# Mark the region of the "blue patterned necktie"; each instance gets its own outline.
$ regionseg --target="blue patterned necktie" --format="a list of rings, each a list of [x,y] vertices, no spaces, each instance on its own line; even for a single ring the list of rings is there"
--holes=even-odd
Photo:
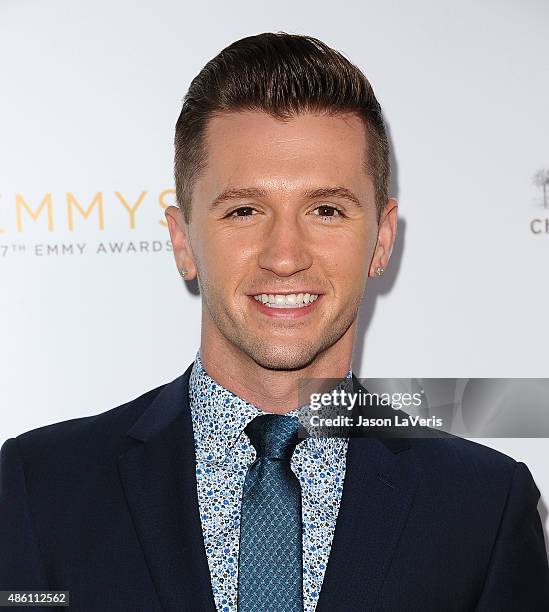
[[[299,422],[294,418],[282,415],[264,414],[257,417],[246,426],[245,431],[257,452],[256,461],[249,467],[244,484],[241,511],[238,587],[238,612],[301,612],[303,608],[302,583],[302,536],[301,487],[290,466],[290,459],[297,444]]]

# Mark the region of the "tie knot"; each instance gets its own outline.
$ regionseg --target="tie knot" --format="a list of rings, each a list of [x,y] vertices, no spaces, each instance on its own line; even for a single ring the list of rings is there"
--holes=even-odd
[[[256,417],[245,427],[245,431],[257,452],[258,457],[263,457],[273,459],[290,459],[295,448],[299,441],[298,437],[299,421],[295,418],[284,415],[270,414],[264,414]]]

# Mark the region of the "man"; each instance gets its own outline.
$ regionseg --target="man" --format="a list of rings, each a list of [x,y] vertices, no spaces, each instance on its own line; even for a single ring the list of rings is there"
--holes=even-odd
[[[68,590],[73,610],[299,611],[539,611],[549,609],[549,573],[537,503],[540,495],[527,467],[498,452],[455,437],[409,438],[298,436],[300,409],[299,380],[336,379],[360,387],[350,368],[358,311],[368,277],[380,276],[388,265],[397,226],[397,202],[388,196],[389,150],[381,109],[365,76],[347,60],[315,38],[267,33],[236,41],[211,60],[192,82],[175,129],[175,174],[178,205],[165,210],[177,267],[186,280],[198,279],[203,302],[201,343],[195,360],[178,379],[106,413],[43,427],[9,440],[3,445],[0,533],[0,589]]]

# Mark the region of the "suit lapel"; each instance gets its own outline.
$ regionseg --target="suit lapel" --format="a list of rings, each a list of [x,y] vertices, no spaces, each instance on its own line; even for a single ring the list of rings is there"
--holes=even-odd
[[[409,512],[421,472],[414,459],[409,440],[397,438],[388,439],[351,437],[348,444],[346,470],[341,502],[329,559],[317,607],[317,612],[330,612],[339,608],[348,612],[372,610]],[[355,387],[360,383],[353,377]]]
[[[163,608],[169,610],[214,612],[215,608],[198,507],[195,472],[194,442],[188,395],[188,384],[192,364],[182,376],[165,386],[154,401],[127,433],[140,443],[118,457],[119,470],[127,501],[151,576]]]

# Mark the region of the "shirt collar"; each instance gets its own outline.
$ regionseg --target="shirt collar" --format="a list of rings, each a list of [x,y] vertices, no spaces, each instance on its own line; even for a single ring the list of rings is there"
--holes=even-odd
[[[263,410],[241,398],[211,378],[204,368],[198,350],[196,354],[189,381],[189,395],[195,443],[195,451],[198,460],[217,463],[223,461],[229,452],[237,443],[246,425],[257,416],[265,413]],[[343,440],[339,438],[312,438],[306,439],[316,450],[329,449],[339,454]],[[297,420],[301,410],[306,406],[301,406],[285,414]],[[353,377],[351,368],[346,375],[346,379]],[[250,443],[245,439],[244,443],[247,447]]]

